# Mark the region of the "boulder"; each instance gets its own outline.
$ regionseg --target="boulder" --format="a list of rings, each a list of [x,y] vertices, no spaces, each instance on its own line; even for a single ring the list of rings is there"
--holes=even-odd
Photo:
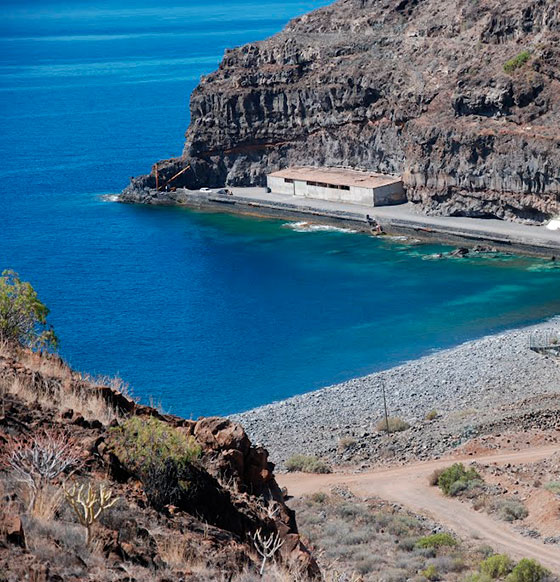
[[[216,451],[222,451],[234,449],[240,451],[244,456],[249,450],[250,446],[250,442],[242,426],[227,419],[216,417],[210,417],[199,420],[196,424],[194,431],[194,435],[198,442],[206,449],[210,449]]]
[[[11,544],[25,548],[26,546],[25,536],[22,521],[18,516],[8,516],[4,518],[4,523],[3,528],[6,541]]]

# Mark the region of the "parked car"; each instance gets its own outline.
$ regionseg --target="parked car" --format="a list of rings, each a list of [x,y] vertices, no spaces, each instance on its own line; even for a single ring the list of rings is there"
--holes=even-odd
[[[211,192],[213,191],[209,188],[207,187],[204,187],[200,188],[200,191],[203,192]]]

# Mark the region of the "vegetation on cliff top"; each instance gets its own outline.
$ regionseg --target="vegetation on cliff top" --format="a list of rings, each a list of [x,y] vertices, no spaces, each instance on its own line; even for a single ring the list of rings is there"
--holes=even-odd
[[[29,282],[21,281],[18,274],[11,270],[4,270],[0,278],[0,340],[23,345],[33,348],[57,348],[58,340],[54,331],[47,323],[47,317],[50,311],[39,299],[37,293]]]

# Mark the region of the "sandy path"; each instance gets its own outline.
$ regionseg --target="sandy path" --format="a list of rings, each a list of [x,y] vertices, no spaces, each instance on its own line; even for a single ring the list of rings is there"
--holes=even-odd
[[[356,474],[338,473],[322,475],[294,473],[277,475],[277,479],[281,486],[287,487],[290,495],[299,496],[318,491],[329,491],[333,485],[347,485],[352,492],[361,497],[374,496],[403,505],[415,512],[426,515],[456,532],[460,537],[476,539],[483,543],[488,543],[496,550],[507,553],[514,558],[530,557],[538,560],[544,565],[556,573],[560,573],[560,548],[556,545],[545,545],[541,541],[521,536],[509,524],[494,519],[487,514],[474,511],[467,503],[462,503],[456,499],[444,497],[437,488],[428,486],[428,477],[434,469],[448,466],[450,462],[475,460],[479,462],[496,464],[532,462],[540,460],[549,456],[560,449],[557,445],[517,451],[511,451],[488,455],[457,457]]]

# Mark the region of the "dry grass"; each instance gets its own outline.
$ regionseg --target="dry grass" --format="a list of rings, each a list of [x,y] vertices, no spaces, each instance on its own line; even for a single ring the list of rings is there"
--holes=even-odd
[[[62,489],[49,485],[47,485],[38,490],[34,504],[30,509],[30,515],[39,520],[53,520],[61,507],[64,498]]]
[[[398,417],[388,417],[388,419],[383,418],[377,422],[376,427],[377,432],[387,432],[391,433],[404,431],[410,427],[410,424]]]
[[[10,371],[2,377],[2,370],[0,366],[0,413],[2,413],[5,394],[10,393],[17,395],[26,401],[50,408],[54,407],[60,410],[71,409],[88,420],[98,420],[106,425],[119,416],[113,407],[109,406],[103,397],[97,393],[96,388],[106,387],[132,400],[130,386],[119,377],[99,376],[95,377],[73,371],[67,363],[55,354],[34,352],[5,341],[0,341],[0,357],[16,359],[19,364],[25,367],[25,373],[18,371],[16,378]]]
[[[188,541],[187,537],[176,532],[174,535],[163,535],[156,536],[156,541],[159,554],[169,568],[183,568],[194,560],[195,554]]]
[[[351,448],[357,444],[357,440],[354,438],[350,436],[344,436],[339,439],[338,444],[338,448],[339,452],[343,452]]]
[[[121,377],[104,375],[93,376],[83,373],[80,376],[82,381],[96,387],[108,387],[115,392],[127,397],[127,398],[134,399],[130,385],[124,381]]]
[[[26,363],[27,367],[40,374],[64,381],[72,381],[73,373],[69,366],[59,357],[48,354],[41,355],[33,354],[34,357],[30,357]]]
[[[3,378],[0,382],[2,403],[7,392],[16,396],[29,403],[39,404],[46,408],[58,408],[61,412],[66,409],[71,409],[77,414],[81,414],[86,420],[97,420],[106,425],[119,416],[116,410],[109,405],[100,394],[96,393],[95,388],[90,386],[83,382],[80,387],[76,388],[77,384],[68,378],[63,379],[58,376],[50,376],[45,373],[38,373],[31,375],[19,375],[14,378]],[[58,373],[63,369],[57,367]],[[45,366],[49,369],[49,363]]]
[[[255,569],[247,568],[242,572],[232,577],[230,582],[311,582],[308,576],[301,572],[297,563],[281,565],[274,563],[268,564],[262,577],[258,573]],[[324,575],[323,581],[328,582],[355,582],[348,579],[335,579]],[[222,575],[222,578],[208,578],[208,580],[214,580],[224,582],[229,579]]]
[[[332,471],[331,467],[323,460],[314,456],[300,454],[296,454],[287,459],[285,463],[286,468],[289,472],[298,471],[310,473],[331,473]]]

